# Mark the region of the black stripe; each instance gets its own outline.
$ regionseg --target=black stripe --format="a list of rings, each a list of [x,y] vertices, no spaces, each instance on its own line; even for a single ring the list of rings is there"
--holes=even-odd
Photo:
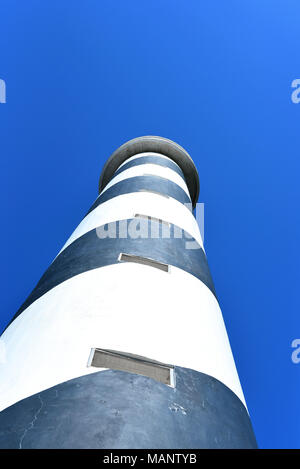
[[[140,157],[127,162],[114,173],[113,177],[130,168],[141,165],[146,164],[154,164],[171,169],[174,171],[183,178],[184,182],[186,180],[185,179],[182,171],[177,164],[168,159],[158,156],[154,155],[148,156]]]
[[[139,176],[123,180],[115,184],[109,188],[102,194],[101,193],[87,213],[88,214],[99,205],[117,196],[146,190],[156,192],[166,196],[172,197],[183,204],[191,204],[191,200],[183,189],[178,185],[172,181],[158,176]]]
[[[190,237],[174,238],[174,230],[181,230],[170,223],[170,238],[165,237],[166,227],[163,223],[153,222],[143,219],[129,219],[121,223],[138,223],[148,231],[150,237],[152,223],[159,224],[158,238],[139,238],[135,239],[131,237],[125,238],[108,238],[100,239],[97,234],[100,227],[92,230],[77,239],[59,254],[44,274],[33,291],[18,311],[12,320],[18,316],[32,303],[57,285],[81,273],[101,267],[118,263],[119,253],[125,253],[150,258],[159,262],[172,265],[192,274],[199,279],[215,294],[215,290],[204,251],[196,241]],[[198,249],[186,249],[186,242],[193,242]],[[114,222],[102,226],[112,231],[111,228],[115,226]]]
[[[87,448],[108,449],[121,448],[185,449],[208,448],[257,448],[257,444],[246,408],[238,397],[226,386],[218,380],[205,374],[181,367],[175,367],[176,383],[175,390],[148,377],[122,371],[108,370],[82,376],[62,383],[25,399],[0,412],[0,448],[31,448],[36,449],[49,448],[66,449]]]

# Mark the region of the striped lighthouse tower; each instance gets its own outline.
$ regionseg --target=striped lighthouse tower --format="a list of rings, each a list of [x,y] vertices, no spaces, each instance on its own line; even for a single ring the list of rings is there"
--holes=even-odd
[[[106,162],[100,177],[99,196],[1,336],[0,391],[0,448],[256,448],[256,443],[220,309],[209,270],[200,232],[192,210],[198,200],[199,188],[198,173],[189,154],[176,143],[162,137],[146,136],[129,141],[116,150]]]

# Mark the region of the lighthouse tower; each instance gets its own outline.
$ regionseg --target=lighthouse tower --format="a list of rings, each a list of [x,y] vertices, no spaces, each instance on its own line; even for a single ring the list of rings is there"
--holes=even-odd
[[[256,443],[203,246],[199,228],[193,214],[199,192],[199,175],[189,154],[177,144],[165,138],[148,136],[131,140],[115,151],[105,164],[100,177],[99,196],[12,320],[1,338],[0,391],[0,448],[255,448]]]

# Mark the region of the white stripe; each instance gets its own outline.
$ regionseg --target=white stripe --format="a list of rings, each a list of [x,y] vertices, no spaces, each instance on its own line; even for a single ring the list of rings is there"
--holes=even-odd
[[[161,158],[165,159],[173,163],[180,169],[181,169],[177,163],[175,161],[168,157],[162,154],[153,152],[146,152],[138,154],[137,154],[127,159],[118,167],[116,171],[130,161],[132,161],[139,158],[147,156],[157,156]]]
[[[155,194],[144,192],[131,193],[118,196],[111,199],[98,206],[84,218],[72,234],[63,247],[60,252],[77,239],[89,231],[98,227],[115,221],[133,218],[135,214],[147,215],[151,217],[160,219],[180,227],[192,236],[200,245],[203,249],[203,244],[199,228],[196,220],[189,208],[175,199],[171,198],[165,198]]]
[[[140,355],[160,361],[200,371],[218,379],[226,385],[244,402],[244,399],[219,306],[213,294],[200,280],[180,269],[171,266],[169,274],[148,266],[130,263],[122,263],[92,270],[71,278],[54,288],[30,305],[4,332],[2,339],[6,353],[0,367],[0,410],[22,399],[67,380],[100,370],[87,367],[91,348],[106,348]]]
[[[108,188],[121,181],[127,179],[139,176],[149,175],[158,176],[169,180],[175,183],[179,186],[185,191],[190,199],[190,195],[187,186],[183,178],[173,170],[169,168],[154,164],[145,164],[137,166],[125,170],[116,176],[112,178],[108,184],[104,188],[100,195],[102,195]]]

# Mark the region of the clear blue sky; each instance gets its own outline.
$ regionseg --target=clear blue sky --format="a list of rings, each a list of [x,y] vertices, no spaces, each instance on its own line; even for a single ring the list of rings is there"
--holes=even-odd
[[[299,149],[300,105],[291,102],[291,82],[300,76],[300,1],[280,0],[209,1],[195,0],[118,0],[44,0],[0,0],[0,76],[7,84],[7,104],[0,104],[1,192],[1,329],[5,326],[27,296],[97,196],[98,179],[102,165],[111,152],[128,139],[147,134],[159,135],[173,139],[189,150],[199,170],[201,185],[200,202],[205,202],[205,238],[207,255],[219,298],[239,373],[259,445],[266,448],[300,447],[300,366],[291,362],[291,341],[300,337],[299,264],[299,242],[300,156]]]

